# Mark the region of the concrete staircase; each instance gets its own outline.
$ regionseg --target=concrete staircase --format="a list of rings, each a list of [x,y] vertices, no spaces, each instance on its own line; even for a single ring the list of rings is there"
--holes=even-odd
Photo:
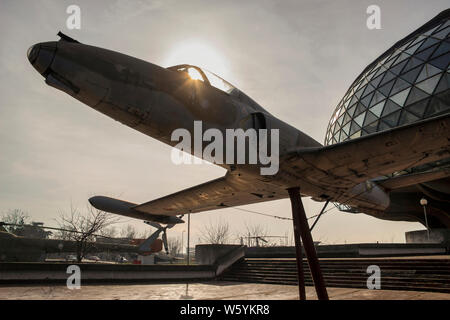
[[[367,288],[367,280],[370,275],[366,271],[368,266],[373,265],[379,266],[381,270],[381,289],[388,290],[402,290],[429,291],[450,293],[450,259],[419,258],[403,259],[389,258],[385,259],[320,259],[320,263],[327,287],[363,288]],[[282,259],[256,258],[245,258],[236,263],[222,275],[219,279],[226,281],[232,281],[258,283],[265,283],[289,285],[297,285],[297,275],[296,260],[291,258]],[[308,265],[305,258],[303,262],[305,277],[306,286],[312,286],[313,284]]]

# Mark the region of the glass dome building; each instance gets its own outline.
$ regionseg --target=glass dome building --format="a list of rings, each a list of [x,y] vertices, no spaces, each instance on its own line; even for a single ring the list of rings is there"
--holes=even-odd
[[[449,72],[450,52],[450,33],[449,10],[442,13],[411,34],[398,42],[384,53],[366,68],[352,84],[336,108],[328,125],[325,140],[325,145],[330,145],[417,121],[450,112],[450,76]]]

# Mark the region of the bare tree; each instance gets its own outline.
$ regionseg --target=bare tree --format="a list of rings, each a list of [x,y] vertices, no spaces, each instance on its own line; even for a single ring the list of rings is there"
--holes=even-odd
[[[229,242],[231,235],[229,224],[226,222],[218,222],[218,223],[214,225],[210,222],[209,225],[204,226],[203,230],[200,232],[202,233],[201,240],[207,243],[214,244],[224,244]]]
[[[2,222],[10,224],[14,224],[16,226],[4,226],[5,229],[9,232],[17,235],[21,234],[22,230],[23,230],[23,226],[29,219],[30,218],[28,214],[24,211],[20,209],[10,209],[7,213],[2,215],[1,220]]]
[[[169,251],[172,255],[176,255],[182,250],[182,246],[181,242],[179,238],[171,237],[169,237],[167,241]]]
[[[71,205],[69,214],[61,212],[57,222],[60,228],[69,231],[60,231],[59,235],[62,239],[76,241],[76,247],[77,261],[80,262],[94,246],[95,238],[95,233],[99,233],[109,226],[118,222],[118,219],[114,217],[110,214],[96,209],[91,206],[87,206],[87,213],[83,214]]]
[[[251,225],[247,225],[249,224],[245,223],[246,231],[237,235],[240,240],[241,244],[246,244],[247,246],[251,246],[256,244],[256,246],[264,245],[268,244],[268,240],[264,238],[268,235],[267,227],[259,224]]]
[[[137,237],[137,233],[136,229],[133,225],[129,225],[129,224],[125,227],[126,228],[121,230],[120,235],[123,238],[131,239],[135,239]]]

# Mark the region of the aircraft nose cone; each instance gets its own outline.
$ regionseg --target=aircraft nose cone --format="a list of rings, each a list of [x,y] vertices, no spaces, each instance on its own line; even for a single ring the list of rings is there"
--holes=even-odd
[[[51,42],[39,43],[32,46],[28,49],[27,54],[28,59],[33,66],[40,74],[44,75],[49,68],[53,60],[54,56],[56,52],[56,42]]]

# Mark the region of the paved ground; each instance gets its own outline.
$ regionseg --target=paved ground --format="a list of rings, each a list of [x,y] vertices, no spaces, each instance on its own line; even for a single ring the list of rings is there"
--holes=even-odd
[[[78,290],[70,290],[61,285],[43,286],[33,286],[29,285],[17,286],[0,286],[0,300],[9,299],[36,299],[40,300],[57,299],[68,299],[72,300],[83,299],[132,300],[139,299],[158,300],[201,299],[225,300],[229,299],[244,300],[250,299],[265,300],[290,300],[298,298],[298,290],[296,286],[291,286],[264,284],[254,284],[231,282],[204,282],[206,283],[176,284],[110,285],[87,285]],[[436,300],[450,300],[450,294],[407,291],[377,290],[371,290],[340,288],[328,288],[330,299],[337,300]],[[307,287],[307,299],[316,299],[314,287]]]

